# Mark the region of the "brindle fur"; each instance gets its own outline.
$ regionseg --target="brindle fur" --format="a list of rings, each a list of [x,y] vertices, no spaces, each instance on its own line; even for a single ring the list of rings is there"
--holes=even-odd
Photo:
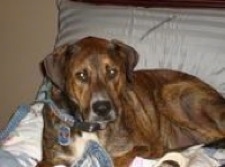
[[[199,79],[188,74],[167,69],[137,70],[133,70],[138,61],[138,53],[131,47],[123,43],[116,40],[109,40],[92,37],[87,37],[73,44],[61,46],[52,54],[48,56],[44,61],[47,75],[59,88],[66,93],[71,100],[79,106],[81,113],[85,121],[102,121],[106,120],[110,121],[106,128],[97,132],[98,137],[102,145],[107,149],[114,161],[116,167],[127,167],[131,161],[136,156],[140,156],[148,158],[153,158],[161,156],[168,151],[182,148],[201,143],[206,143],[225,137],[225,99],[213,88]],[[100,101],[103,99],[111,102],[111,110],[103,116],[96,114],[92,107],[96,101]]]

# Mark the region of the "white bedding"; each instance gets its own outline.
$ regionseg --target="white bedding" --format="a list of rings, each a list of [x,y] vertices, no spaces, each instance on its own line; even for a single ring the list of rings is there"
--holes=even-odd
[[[59,12],[59,29],[55,47],[69,42],[70,43],[87,36],[94,36],[111,39],[114,38],[121,40],[135,48],[140,54],[140,61],[137,68],[169,68],[181,70],[197,76],[213,86],[225,96],[225,14],[225,10],[214,9],[171,9],[151,8],[131,7],[101,6],[69,1],[70,0],[57,0]],[[158,27],[156,26],[167,20],[167,22]]]
[[[43,104],[39,103],[36,104],[32,105],[31,105],[29,113],[27,114],[19,124],[15,130],[11,132],[7,138],[1,141],[0,142],[0,167],[35,167],[38,161],[42,160],[42,139],[43,121],[42,112]]]

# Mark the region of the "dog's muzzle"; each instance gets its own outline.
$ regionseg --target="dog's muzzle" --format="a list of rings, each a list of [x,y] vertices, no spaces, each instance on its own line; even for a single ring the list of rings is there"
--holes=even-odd
[[[64,112],[60,109],[58,109],[62,111],[59,111],[61,119],[62,120],[63,120],[69,124],[71,128],[75,128],[79,130],[88,132],[92,132],[100,130],[105,129],[108,123],[112,121],[112,119],[93,120],[87,121],[82,119],[82,116],[80,112],[75,109],[70,108],[69,110],[75,110],[73,111],[68,111]],[[96,115],[97,115],[103,118],[104,118],[111,114],[110,113],[112,109],[111,103],[108,101],[100,101],[93,103],[92,108]],[[67,113],[69,113],[74,113],[71,115]],[[63,110],[65,110],[64,108]]]
[[[100,127],[100,129],[105,129],[109,123],[115,120],[116,119],[116,115],[114,107],[110,100],[109,100],[106,98],[102,99],[104,98],[95,100],[97,99],[91,101],[89,117],[88,119],[91,123],[95,124],[97,123]]]
[[[73,127],[83,131],[93,132],[99,130],[105,129],[108,123],[112,121],[112,119],[110,116],[110,114],[112,110],[112,106],[110,102],[111,101],[105,100],[101,100],[93,103],[91,107],[92,107],[92,110],[95,114],[96,115],[97,119],[86,121],[87,120],[83,120],[81,115],[80,114],[79,116],[80,112],[77,112],[78,114],[78,116],[75,116],[75,120],[77,118],[81,118],[75,121],[74,122]],[[100,116],[101,118],[102,119],[98,119]]]

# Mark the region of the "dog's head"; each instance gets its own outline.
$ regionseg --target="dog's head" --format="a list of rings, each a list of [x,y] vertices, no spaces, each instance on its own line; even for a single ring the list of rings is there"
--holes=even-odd
[[[116,40],[107,41],[109,40],[92,37],[88,37],[78,41],[74,44],[61,46],[55,49],[55,51],[44,59],[44,65],[47,75],[52,81],[56,85],[67,94],[70,99],[79,106],[82,116],[85,121],[96,122],[105,122],[115,120],[118,115],[119,97],[121,92],[132,79],[132,72],[138,61],[138,54],[133,48]]]

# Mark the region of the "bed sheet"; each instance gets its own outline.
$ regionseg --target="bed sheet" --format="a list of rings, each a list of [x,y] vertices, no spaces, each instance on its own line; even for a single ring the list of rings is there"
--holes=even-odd
[[[68,43],[72,43],[86,36],[93,36],[110,39],[116,39],[120,40],[136,49],[141,56],[137,65],[137,69],[144,68],[166,68],[184,71],[190,74],[197,76],[214,87],[225,96],[225,14],[225,10],[215,9],[185,9],[179,8],[175,9],[171,8],[148,8],[125,6],[96,5],[87,3],[77,2],[73,2],[69,0],[57,0],[58,10],[58,29],[57,38],[55,43],[55,47]]]

